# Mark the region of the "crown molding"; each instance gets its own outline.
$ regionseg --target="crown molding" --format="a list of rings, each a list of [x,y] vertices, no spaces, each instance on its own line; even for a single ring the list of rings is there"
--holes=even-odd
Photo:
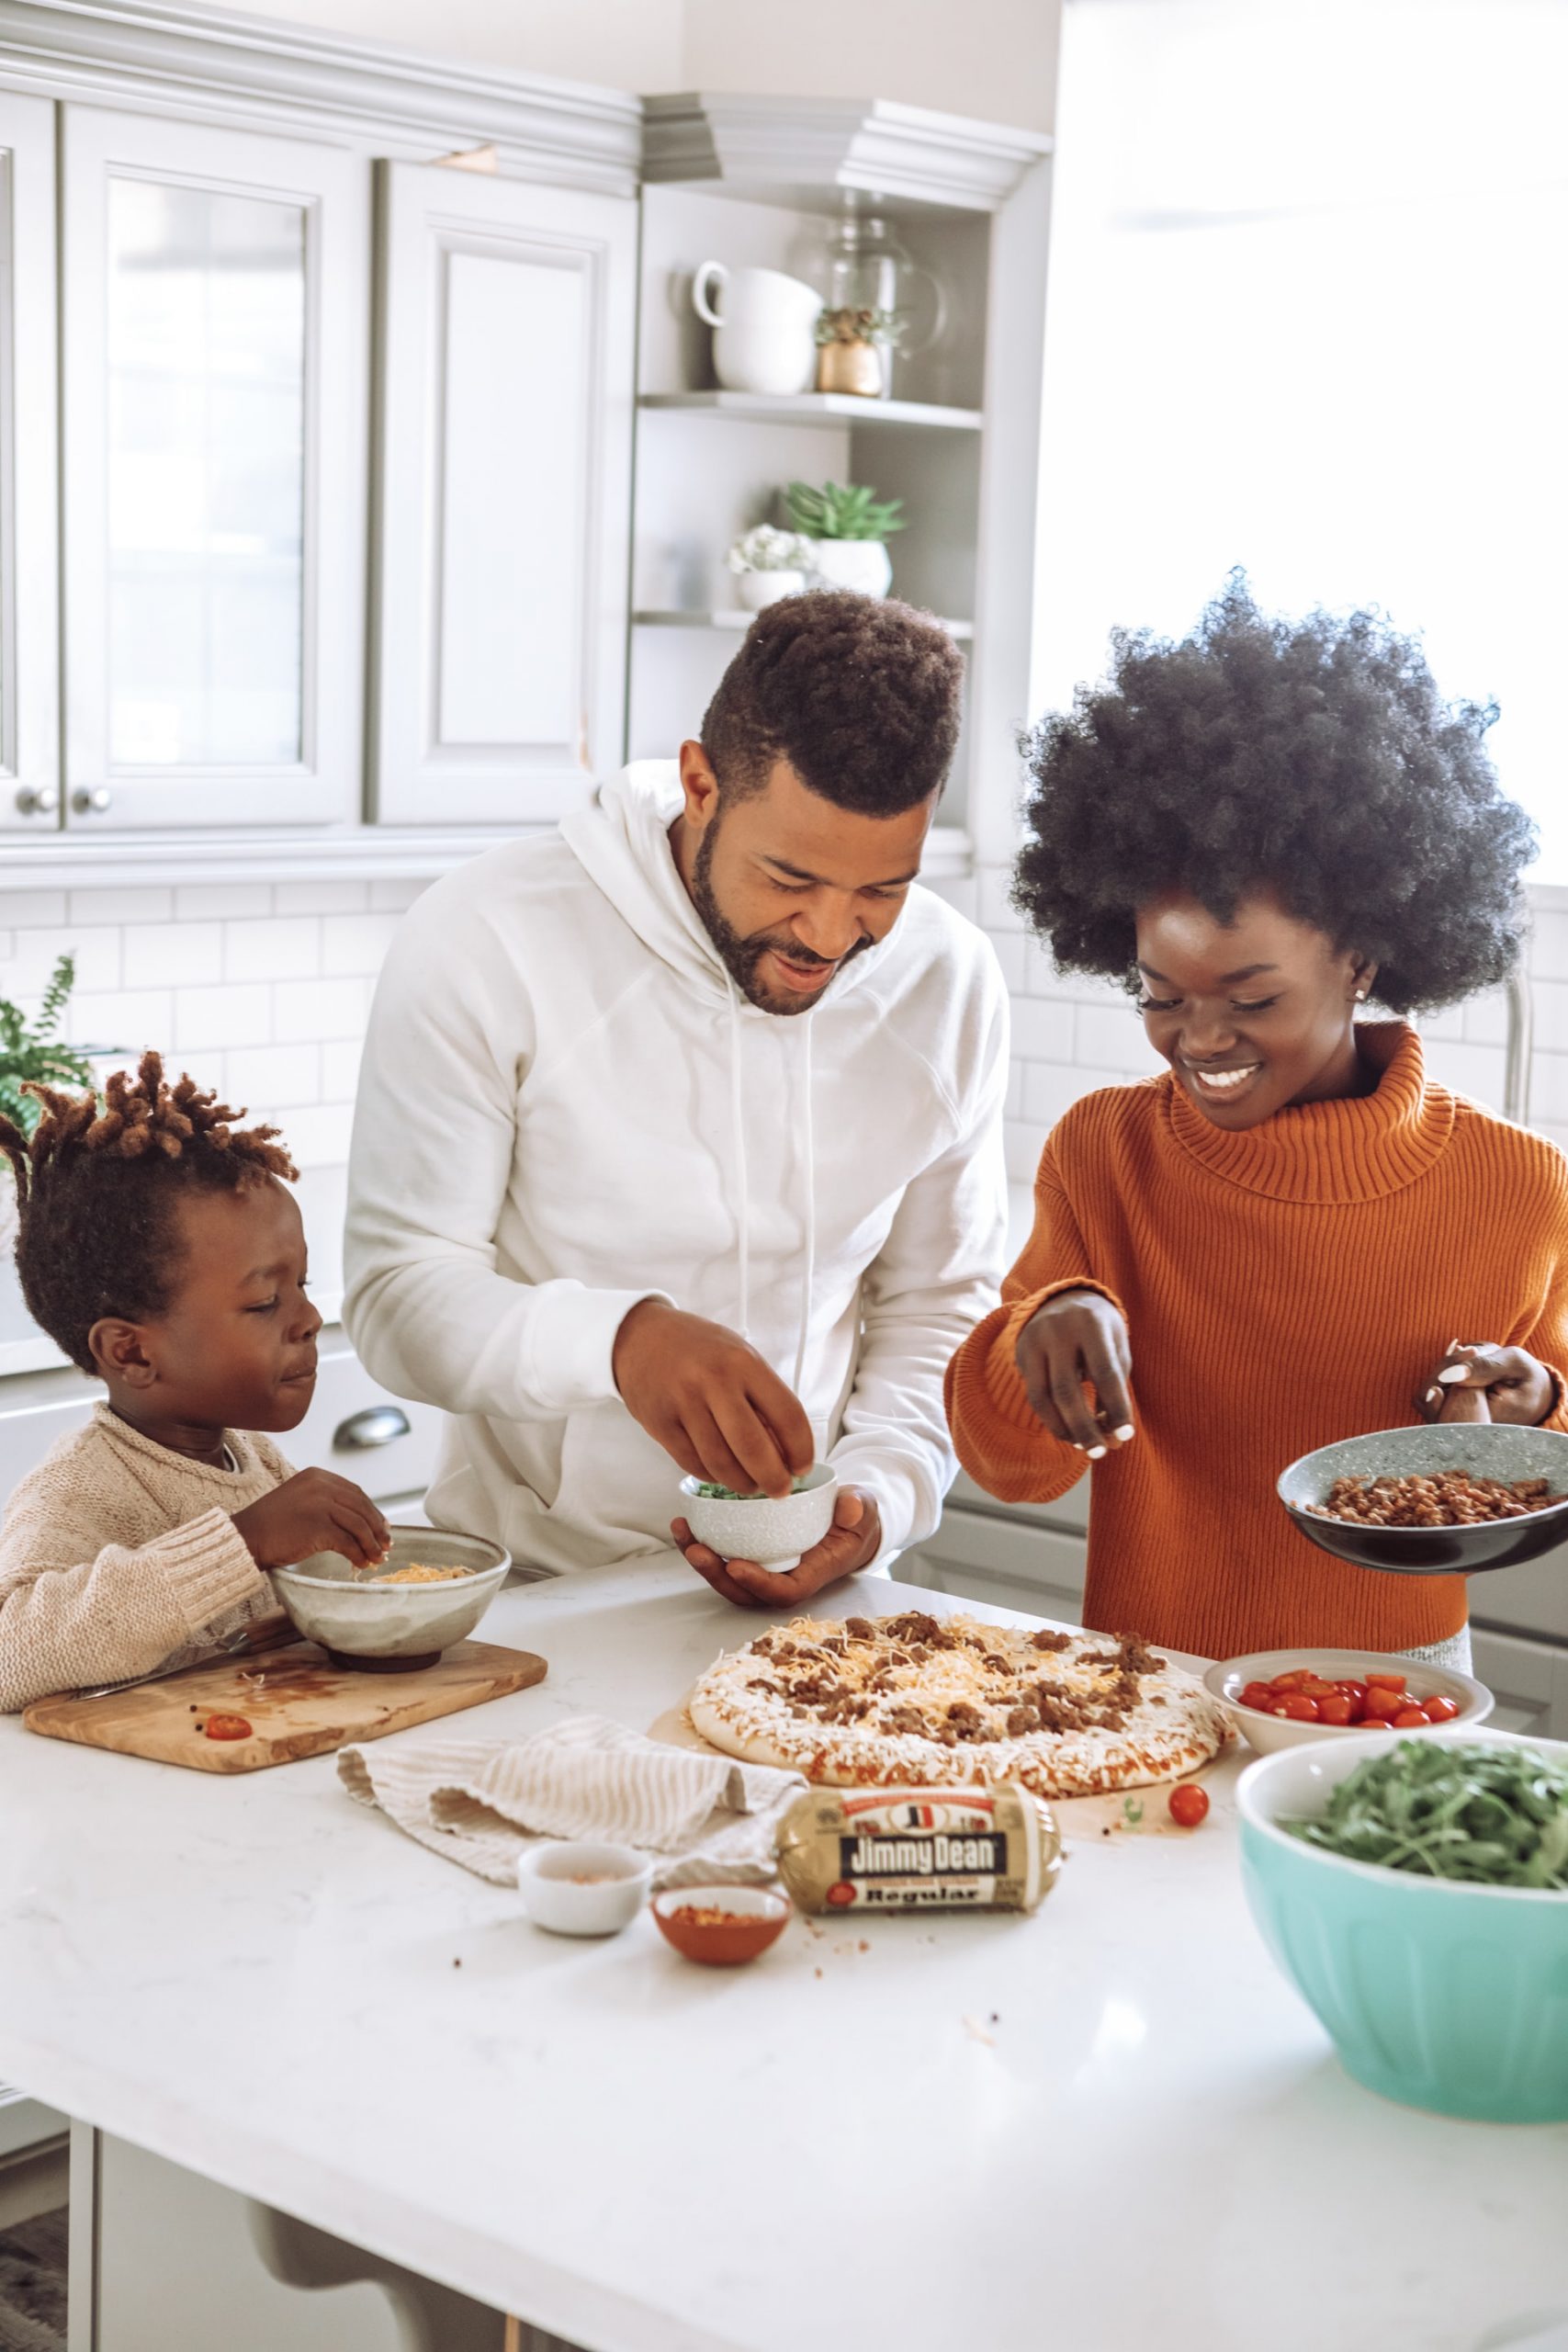
[[[94,102],[222,113],[237,123],[316,128],[369,144],[374,152],[431,156],[493,141],[504,172],[628,197],[637,192],[641,139],[641,103],[634,95],[431,56],[415,51],[229,11],[110,0],[0,0],[0,77],[8,85]]]
[[[853,188],[893,200],[990,213],[1005,203],[1028,172],[1054,152],[1049,135],[881,100],[797,98],[693,93],[645,97],[642,175],[649,183],[722,184],[727,191],[757,200],[798,206],[820,202],[824,190]]]

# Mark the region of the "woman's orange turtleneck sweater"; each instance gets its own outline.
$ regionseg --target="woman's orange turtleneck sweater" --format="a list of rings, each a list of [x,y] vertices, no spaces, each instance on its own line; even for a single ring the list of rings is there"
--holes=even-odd
[[[1003,1288],[1003,1305],[971,1335],[948,1369],[948,1411],[959,1457],[968,1473],[1001,1500],[1045,1502],[1063,1495],[1084,1471],[1084,1455],[1045,1431],[1030,1408],[1013,1353],[1021,1329],[1050,1295],[1082,1286],[1100,1291],[1124,1313],[1130,1332],[1136,1438],[1095,1465],[1085,1622],[1213,1657],[1307,1645],[1401,1649],[1444,1640],[1466,1623],[1465,1579],[1372,1573],[1341,1563],[1296,1532],[1274,1493],[1278,1474],[1297,1456],[1346,1435],[1415,1423],[1415,1389],[1453,1340],[1519,1345],[1552,1367],[1558,1394],[1546,1427],[1568,1430],[1562,1363],[1568,1361],[1568,1160],[1552,1144],[1426,1081],[1416,1033],[1393,1022],[1360,1030],[1361,1053],[1382,1074],[1371,1094],[1288,1108],[1250,1131],[1228,1131],[1209,1122],[1172,1076],[1099,1092],[1076,1104],[1048,1139],[1036,1181],[1033,1234]]]

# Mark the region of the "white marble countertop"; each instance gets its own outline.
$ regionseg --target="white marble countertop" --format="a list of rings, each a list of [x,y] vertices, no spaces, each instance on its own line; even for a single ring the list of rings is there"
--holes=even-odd
[[[35,1739],[0,1722],[0,2075],[56,2106],[471,2294],[605,2352],[1148,2352],[1156,2345],[1223,2352],[1469,2352],[1493,2326],[1568,2298],[1568,2130],[1464,2126],[1382,2104],[1342,2075],[1321,2030],[1265,1955],[1238,1884],[1229,1762],[1211,1777],[1215,1809],[1200,1832],[1075,1838],[1060,1884],[1032,1918],[920,1916],[791,1929],[758,1965],[731,1973],[694,1970],[667,1951],[649,1920],[601,1945],[551,1939],[522,1919],[517,1899],[428,1854],[345,1797],[330,1758],[230,1781]],[[756,1632],[671,1559],[505,1592],[484,1631],[548,1656],[548,1681],[460,1722],[403,1736],[500,1737],[586,1707],[648,1727],[727,1640]],[[882,1581],[863,1588],[857,1606],[952,1605]]]

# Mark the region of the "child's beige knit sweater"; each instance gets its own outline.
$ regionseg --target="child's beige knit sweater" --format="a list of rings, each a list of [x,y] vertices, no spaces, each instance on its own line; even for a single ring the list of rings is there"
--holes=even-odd
[[[144,1437],[99,1402],[87,1426],[61,1439],[11,1494],[0,1530],[0,1711],[16,1711],[46,1693],[119,1680],[196,1659],[277,1607],[270,1581],[259,1569],[231,1517],[295,1474],[265,1436],[225,1432],[237,1471],[198,1464]]]

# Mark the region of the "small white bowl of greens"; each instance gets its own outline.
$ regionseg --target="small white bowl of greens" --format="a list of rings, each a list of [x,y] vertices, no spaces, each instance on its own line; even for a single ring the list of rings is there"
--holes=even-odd
[[[681,1480],[682,1510],[695,1540],[724,1557],[752,1561],[773,1573],[785,1574],[798,1566],[802,1556],[823,1540],[832,1524],[838,1489],[837,1475],[829,1464],[819,1463],[796,1478],[788,1496],[741,1495],[716,1483],[688,1476]]]

